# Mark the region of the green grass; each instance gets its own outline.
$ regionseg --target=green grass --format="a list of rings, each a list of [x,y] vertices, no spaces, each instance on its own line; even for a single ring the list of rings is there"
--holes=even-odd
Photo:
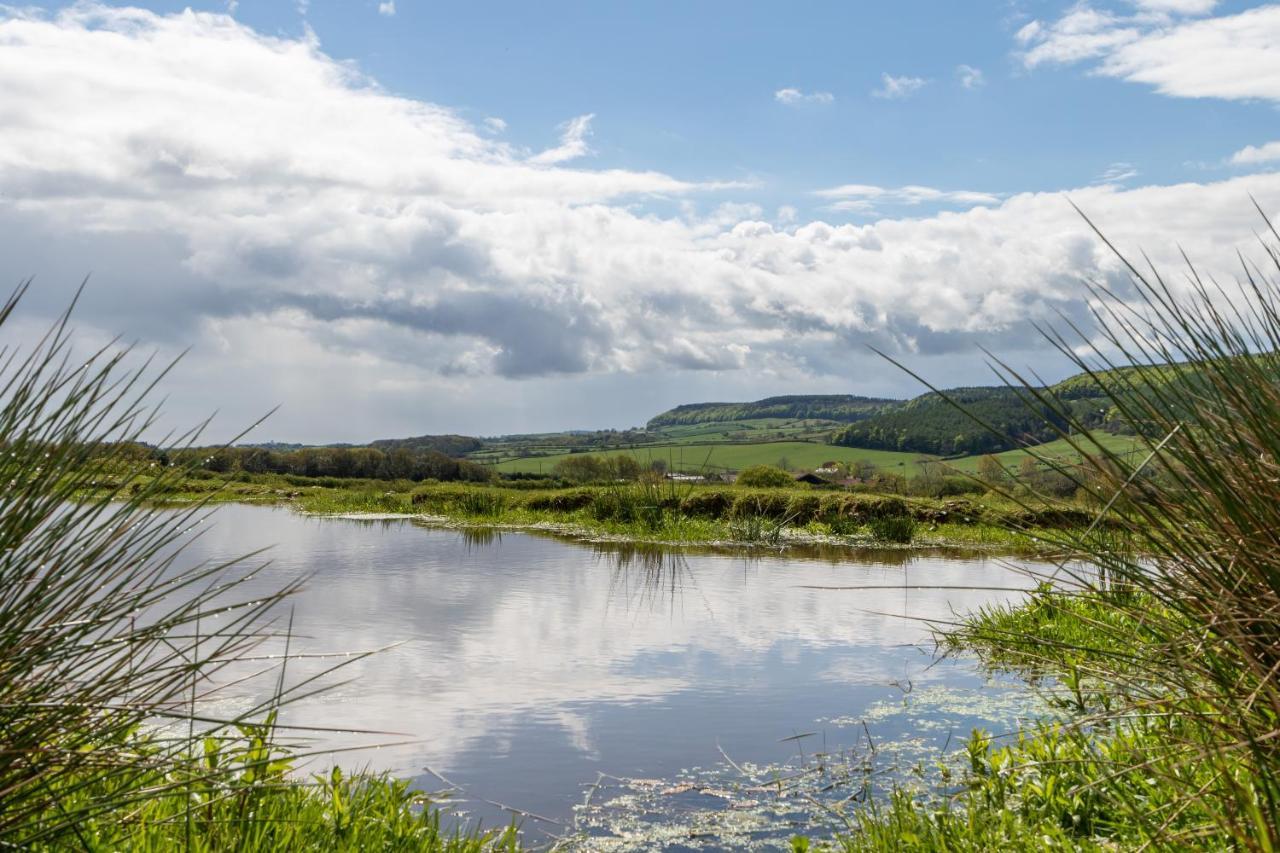
[[[1143,446],[1139,440],[1132,436],[1096,432],[1092,434],[1089,444],[1095,447],[1101,447],[1119,455],[1131,454],[1140,450]],[[1079,454],[1065,439],[1061,439],[1034,446],[1031,450],[1038,456],[1062,461],[1073,464],[1079,461]],[[1027,450],[1019,449],[992,454],[1005,468],[1016,472],[1022,459],[1030,455]],[[947,461],[946,465],[960,471],[972,474],[977,472],[979,461],[984,457],[977,455]]]
[[[837,538],[854,546],[893,538],[884,531],[874,532],[868,523],[879,516],[910,517],[916,522],[913,542],[921,547],[954,546],[1027,554],[1041,549],[1034,536],[1047,524],[1079,523],[1079,518],[1040,517],[1017,504],[991,495],[936,499],[816,489],[801,485],[789,488],[753,489],[735,485],[652,483],[619,484],[553,489],[520,489],[491,485],[324,479],[240,474],[228,482],[205,475],[174,479],[148,500],[159,505],[185,505],[196,501],[286,505],[313,514],[402,514],[441,517],[457,524],[553,528],[570,535],[601,536],[647,542],[758,544],[760,537],[744,536],[743,518],[756,515],[784,528],[786,534],[773,537],[779,542]]]
[[[55,789],[61,809],[86,816],[76,825],[77,848],[99,851],[125,850],[160,853],[181,849],[200,853],[231,850],[421,851],[425,853],[480,853],[484,851],[520,849],[514,828],[501,832],[481,832],[474,827],[444,829],[440,805],[402,781],[384,774],[347,776],[338,768],[307,778],[298,776],[289,753],[271,747],[274,735],[268,726],[243,726],[238,736],[197,739],[199,751],[165,773],[148,767],[147,758],[165,755],[152,737],[136,733],[129,738],[139,760],[136,771],[103,778],[68,778]],[[125,810],[95,808],[95,804],[116,802],[134,800]],[[63,845],[36,843],[34,850],[69,849]],[[152,792],[143,798],[133,796],[140,791]]]
[[[1190,266],[1185,289],[1125,261],[1129,275],[1123,300],[1104,286],[1096,288],[1098,328],[1066,337],[1050,335],[1051,343],[1082,370],[1094,371],[1100,400],[1130,429],[1151,437],[1152,453],[1132,453],[1121,438],[1089,434],[1081,416],[1001,364],[1006,379],[1080,434],[1091,461],[1069,475],[1076,489],[1113,508],[1106,530],[1071,528],[1058,535],[1060,586],[1042,586],[1023,605],[982,610],[948,635],[947,646],[975,650],[992,666],[1024,671],[1047,690],[1058,716],[1025,727],[1010,741],[975,731],[966,748],[968,766],[935,789],[904,789],[876,807],[841,843],[854,850],[1275,850],[1280,847],[1280,573],[1280,356],[1275,346],[1280,337],[1280,255],[1270,246],[1280,235],[1267,221],[1266,258],[1260,265],[1244,259],[1241,285],[1228,299]]]
[[[1131,592],[1063,593],[1042,585],[1024,604],[984,608],[941,638],[948,650],[976,652],[989,666],[1021,671],[1036,679],[1049,678],[1047,696],[1060,717],[1033,723],[1010,739],[975,730],[963,748],[961,769],[945,769],[938,789],[900,789],[859,819],[858,830],[838,840],[844,851],[1034,849],[1094,850],[1139,849],[1160,838],[1155,849],[1203,849],[1196,839],[1202,826],[1212,823],[1215,806],[1209,799],[1185,799],[1185,791],[1211,787],[1220,768],[1201,766],[1169,750],[1168,743],[1194,744],[1202,735],[1194,720],[1179,715],[1127,713],[1105,723],[1112,707],[1124,704],[1119,689],[1095,674],[1099,666],[1109,669],[1117,658],[1137,661],[1162,652],[1134,612],[1156,612],[1160,603]],[[1231,769],[1246,785],[1247,767],[1240,761]]]
[[[770,441],[758,443],[717,444],[692,442],[679,444],[646,446],[634,449],[599,451],[601,455],[629,455],[644,463],[654,460],[662,460],[677,470],[694,471],[706,464],[710,470],[739,470],[757,464],[775,465],[785,457],[790,467],[811,469],[827,461],[855,462],[862,461],[871,462],[879,471],[914,476],[919,473],[919,459],[924,458],[919,454],[840,447],[810,442],[790,441]],[[549,473],[557,461],[566,458],[571,454],[564,453],[533,458],[511,459],[495,465],[495,469],[502,472]]]

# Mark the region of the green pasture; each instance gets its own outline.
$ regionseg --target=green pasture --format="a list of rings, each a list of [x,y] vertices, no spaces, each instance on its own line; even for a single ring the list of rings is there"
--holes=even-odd
[[[1116,454],[1126,454],[1136,452],[1143,447],[1141,441],[1133,436],[1120,435],[1098,432],[1093,436],[1097,443]],[[1033,449],[1038,456],[1062,460],[1073,464],[1079,461],[1079,455],[1064,438],[1055,441],[1037,445]],[[1007,469],[1016,470],[1023,457],[1028,456],[1028,450],[1018,449],[992,455]],[[976,473],[981,456],[970,456],[958,459],[948,460],[946,464],[955,469],[969,473]]]
[[[932,458],[918,454],[843,447],[802,441],[773,441],[773,442],[726,444],[696,443],[646,446],[633,449],[595,451],[600,455],[629,455],[644,464],[659,459],[666,461],[672,470],[697,471],[705,466],[710,470],[739,470],[755,464],[777,465],[785,459],[788,467],[794,469],[812,469],[828,461],[852,462],[864,460],[876,466],[877,470],[913,476],[919,473],[918,460]],[[549,473],[556,463],[572,454],[562,454],[507,460],[492,466],[502,472]]]

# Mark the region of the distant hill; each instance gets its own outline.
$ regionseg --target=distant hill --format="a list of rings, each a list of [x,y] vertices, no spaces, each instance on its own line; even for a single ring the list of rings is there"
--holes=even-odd
[[[417,453],[425,451],[435,451],[453,457],[459,457],[482,448],[484,443],[478,438],[459,435],[424,435],[422,436],[398,439],[383,439],[370,442],[369,447],[385,452],[398,449],[404,449]]]
[[[851,447],[914,452],[941,455],[988,453],[1011,449],[1021,442],[1039,443],[1057,438],[1051,424],[1063,425],[1045,408],[1029,409],[1015,390],[1003,386],[947,389],[945,395],[1009,438],[1004,439],[984,429],[940,394],[931,392],[887,408],[836,433],[832,443]],[[1082,399],[1069,403],[1083,417],[1095,409],[1094,401]]]
[[[772,397],[753,402],[726,403],[720,402],[685,404],[677,406],[650,419],[646,427],[650,429],[672,426],[733,421],[764,418],[819,419],[841,422],[853,422],[871,415],[887,405],[897,404],[901,401],[845,395],[794,395]]]

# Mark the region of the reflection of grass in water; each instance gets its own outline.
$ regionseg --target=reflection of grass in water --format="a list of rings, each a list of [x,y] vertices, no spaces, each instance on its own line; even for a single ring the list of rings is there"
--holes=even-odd
[[[575,816],[576,835],[567,841],[565,850],[639,851],[677,845],[683,849],[788,850],[796,833],[820,837],[844,831],[869,802],[883,799],[897,786],[918,789],[942,787],[966,759],[964,736],[976,723],[996,731],[1013,731],[1020,718],[1041,713],[1045,707],[1020,684],[969,689],[938,685],[904,693],[901,699],[876,702],[861,717],[840,717],[818,722],[839,729],[840,746],[828,746],[830,731],[797,739],[794,758],[775,764],[736,762],[729,756],[715,767],[693,767],[666,779],[618,779],[604,776],[589,789]]]
[[[501,544],[502,538],[501,530],[489,527],[463,527],[458,530],[462,540],[468,551]]]
[[[610,598],[622,598],[628,604],[652,607],[665,602],[673,609],[680,600],[686,587],[696,587],[693,573],[683,552],[659,546],[636,543],[595,543],[594,552],[611,567]]]

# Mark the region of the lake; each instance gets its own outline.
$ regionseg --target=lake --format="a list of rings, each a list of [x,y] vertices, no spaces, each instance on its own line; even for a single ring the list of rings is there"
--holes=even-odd
[[[843,812],[934,765],[939,757],[958,748],[976,725],[1005,734],[1037,706],[1023,683],[991,679],[970,659],[937,659],[926,620],[944,620],[987,603],[1017,599],[1033,582],[1014,569],[1044,567],[1000,558],[903,552],[788,552],[784,555],[667,551],[575,542],[535,534],[431,528],[408,520],[311,519],[286,509],[228,505],[217,510],[191,548],[190,557],[218,560],[270,545],[270,563],[249,585],[271,590],[303,574],[310,578],[292,602],[291,653],[309,655],[385,650],[353,661],[327,680],[331,689],[288,706],[281,718],[289,724],[388,734],[323,733],[310,741],[315,772],[332,763],[394,772],[432,791],[450,790],[461,819],[502,826],[516,816],[531,844],[580,833],[582,849],[735,849],[777,846],[797,832],[830,835]],[[278,670],[267,679],[232,686],[216,708],[226,714],[268,694]],[[307,657],[289,664],[285,681],[295,683],[343,658]],[[379,747],[339,753],[332,750],[373,743]]]

